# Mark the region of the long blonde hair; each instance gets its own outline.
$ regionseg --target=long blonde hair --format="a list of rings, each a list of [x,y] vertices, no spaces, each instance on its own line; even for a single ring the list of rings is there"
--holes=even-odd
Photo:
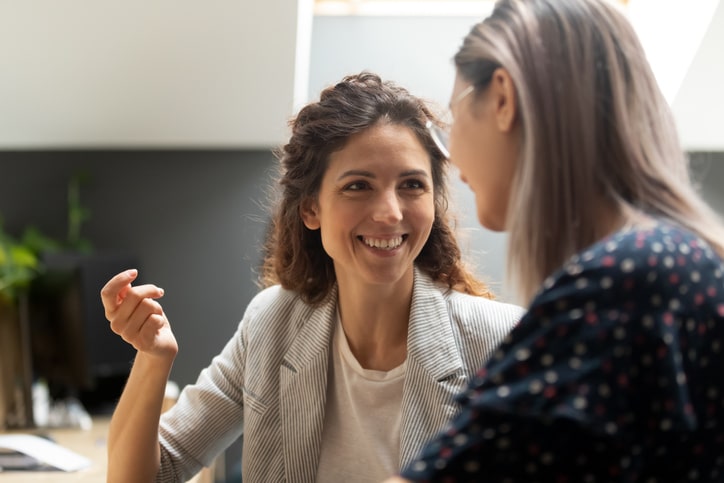
[[[643,214],[671,221],[700,235],[724,256],[724,228],[719,218],[694,189],[689,177],[689,163],[679,141],[673,115],[658,86],[634,29],[621,11],[607,0],[500,0],[491,16],[473,27],[454,59],[460,76],[483,90],[496,67],[506,68],[516,87],[519,119],[522,124],[522,148],[509,206],[506,230],[509,234],[508,278],[526,302],[530,300],[545,278],[575,253],[598,240],[601,230],[596,205],[603,199],[624,216]]]

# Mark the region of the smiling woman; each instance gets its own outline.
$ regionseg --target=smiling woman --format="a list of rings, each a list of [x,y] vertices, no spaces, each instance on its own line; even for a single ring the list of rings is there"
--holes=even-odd
[[[291,139],[277,152],[280,159],[279,197],[274,204],[261,281],[263,288],[250,303],[236,333],[195,383],[183,390],[176,405],[160,418],[160,400],[178,345],[158,300],[164,292],[153,285],[132,285],[138,273],[134,269],[113,277],[101,294],[112,328],[139,351],[114,417],[110,433],[109,481],[152,481],[184,481],[243,433],[242,478],[251,481],[375,482],[401,469],[459,409],[453,398],[517,322],[521,308],[492,300],[489,290],[467,270],[455,236],[447,196],[447,161],[424,126],[435,118],[425,103],[408,91],[369,72],[346,77],[321,92],[320,98],[301,109],[291,124]]]

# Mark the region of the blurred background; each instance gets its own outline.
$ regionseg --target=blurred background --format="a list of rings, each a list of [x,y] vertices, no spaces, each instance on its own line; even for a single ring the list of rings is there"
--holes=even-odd
[[[287,140],[287,122],[299,108],[343,76],[366,69],[401,83],[442,110],[447,104],[454,76],[451,58],[472,25],[490,13],[492,1],[409,1],[215,0],[208,2],[177,0],[111,2],[107,0],[0,0],[0,217],[5,234],[18,240],[30,225],[52,239],[69,240],[69,217],[75,217],[90,258],[55,261],[55,269],[73,272],[75,313],[46,311],[44,324],[64,323],[65,317],[75,318],[76,350],[87,353],[89,391],[98,390],[99,380],[118,376],[117,358],[127,370],[133,353],[94,350],[113,345],[97,298],[104,276],[134,264],[141,271],[140,279],[164,287],[166,294],[162,301],[181,347],[171,377],[182,386],[191,382],[231,336],[254,293],[265,227],[268,187],[278,167],[271,150]],[[693,174],[710,203],[724,214],[724,92],[724,61],[724,5],[718,0],[631,0],[619,2],[638,30],[665,95],[671,103],[685,148],[691,154]],[[505,236],[478,227],[472,195],[453,172],[454,207],[460,214],[460,228],[468,259],[503,299],[513,299],[504,286]],[[100,396],[113,402],[118,382]],[[67,197],[75,186],[76,205],[70,206]]]

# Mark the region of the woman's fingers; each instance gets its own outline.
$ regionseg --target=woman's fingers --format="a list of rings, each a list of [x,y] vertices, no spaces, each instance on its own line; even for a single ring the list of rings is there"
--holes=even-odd
[[[130,285],[136,278],[139,272],[135,269],[129,269],[114,276],[105,284],[100,293],[102,302],[106,313],[106,317],[110,319],[109,313],[113,312],[118,305],[122,302],[126,292],[130,287]]]
[[[120,273],[109,280],[101,291],[101,298],[104,306],[106,318],[110,321],[111,330],[120,336],[138,350],[154,350],[155,343],[159,341],[159,334],[164,328],[168,328],[168,322],[163,312],[162,306],[154,299],[162,297],[164,290],[152,284],[134,286],[130,284],[137,278],[138,272],[134,268]]]
[[[160,304],[151,298],[141,298],[133,308],[130,314],[124,315],[120,314],[111,321],[111,329],[129,342],[134,339],[153,315],[159,316],[154,319],[163,321],[163,310]],[[128,307],[132,307],[129,303]]]

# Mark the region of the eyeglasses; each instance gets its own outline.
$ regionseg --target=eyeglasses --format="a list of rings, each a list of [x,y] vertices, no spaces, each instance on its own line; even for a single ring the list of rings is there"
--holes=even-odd
[[[450,158],[449,144],[450,140],[450,132],[449,127],[441,127],[429,120],[428,119],[426,126],[431,135],[432,138],[438,148],[446,158]],[[476,89],[474,85],[469,85],[450,102],[449,107],[449,111],[451,111],[453,106],[460,102],[472,92]]]

